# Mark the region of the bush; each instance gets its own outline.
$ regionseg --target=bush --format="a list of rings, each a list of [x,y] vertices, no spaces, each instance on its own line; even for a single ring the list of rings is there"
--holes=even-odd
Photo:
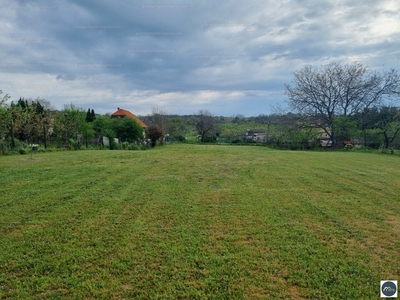
[[[79,144],[72,138],[70,138],[69,141],[69,149],[72,150],[78,150],[79,148]]]
[[[113,146],[112,145],[113,148],[111,149],[116,150],[122,150],[122,145],[120,143],[116,143],[115,141],[112,142]]]
[[[212,136],[206,136],[203,138],[203,142],[206,143],[212,143],[216,142],[217,138],[216,136],[210,137]]]
[[[0,150],[1,154],[5,155],[9,154],[8,153],[9,148],[7,144],[2,142],[1,144],[0,142]]]
[[[151,125],[147,127],[146,132],[146,136],[150,139],[151,143],[150,143],[152,148],[156,146],[157,141],[161,142],[162,144],[162,140],[164,136],[164,133],[162,129],[156,125]]]
[[[134,144],[129,144],[127,149],[130,150],[140,150],[140,147],[138,145]]]
[[[179,142],[187,142],[187,138],[185,136],[181,135],[177,136],[174,136],[173,139]]]
[[[390,147],[391,148],[386,148],[382,146],[379,149],[378,153],[385,154],[391,154],[391,155],[395,154],[394,148]]]
[[[26,149],[22,148],[21,147],[18,151],[19,154],[24,155],[28,154],[28,151]]]
[[[23,143],[19,140],[15,138],[14,140],[15,148],[23,148]],[[11,147],[11,143],[10,141],[10,145]]]
[[[132,150],[128,148],[130,147],[130,146],[129,142],[122,142],[121,146],[123,150]]]

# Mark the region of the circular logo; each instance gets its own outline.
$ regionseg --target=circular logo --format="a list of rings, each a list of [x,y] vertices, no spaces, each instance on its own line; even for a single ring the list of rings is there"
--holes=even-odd
[[[396,292],[397,289],[395,284],[393,282],[389,281],[383,283],[381,288],[382,294],[388,297],[389,297],[393,296]]]

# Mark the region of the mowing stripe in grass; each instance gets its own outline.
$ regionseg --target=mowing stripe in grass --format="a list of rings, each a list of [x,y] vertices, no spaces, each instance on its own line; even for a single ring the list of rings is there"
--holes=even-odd
[[[172,145],[145,151],[86,151],[37,154],[30,160],[23,160],[19,157],[1,157],[0,188],[1,241],[0,246],[0,297],[25,299],[40,298],[133,298],[137,299],[160,298],[170,299],[183,298],[239,298],[308,298],[357,299],[378,297],[380,279],[398,279],[400,274],[399,233],[400,216],[399,185],[400,166],[396,157],[347,152],[297,152],[272,150],[262,147]]]

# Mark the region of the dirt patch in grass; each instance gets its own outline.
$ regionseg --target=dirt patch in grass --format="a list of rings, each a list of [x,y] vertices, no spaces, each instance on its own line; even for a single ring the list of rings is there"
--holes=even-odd
[[[388,216],[387,219],[387,221],[390,225],[395,234],[398,234],[396,235],[400,236],[400,216]]]

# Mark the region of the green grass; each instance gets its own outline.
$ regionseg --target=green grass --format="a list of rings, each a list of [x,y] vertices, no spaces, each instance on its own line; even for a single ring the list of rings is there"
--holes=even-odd
[[[170,145],[146,151],[70,151],[19,156],[0,157],[0,298],[29,299],[99,298],[172,299],[253,299],[260,298],[283,299],[378,299],[380,279],[400,280],[400,158],[394,156],[348,152],[297,152],[272,150],[262,147],[184,145]]]

